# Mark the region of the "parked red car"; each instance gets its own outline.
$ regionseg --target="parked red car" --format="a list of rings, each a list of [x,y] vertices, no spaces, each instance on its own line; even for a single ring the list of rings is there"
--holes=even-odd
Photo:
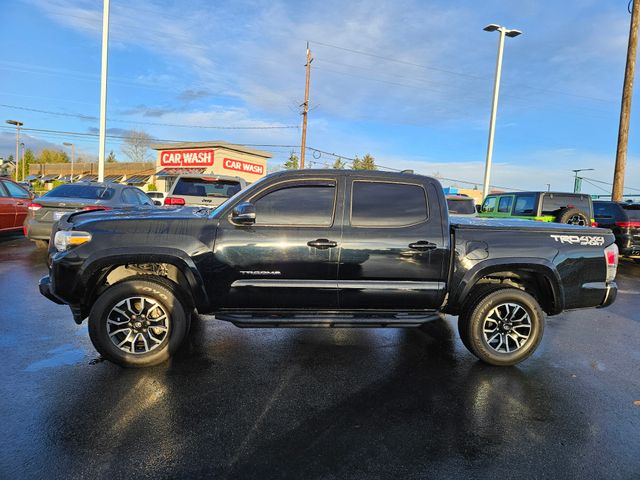
[[[0,232],[18,231],[22,230],[24,222],[28,213],[28,205],[33,198],[32,194],[21,186],[7,178],[0,178]]]

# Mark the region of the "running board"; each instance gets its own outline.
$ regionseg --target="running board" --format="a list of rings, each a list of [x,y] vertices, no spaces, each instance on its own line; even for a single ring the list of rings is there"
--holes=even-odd
[[[348,328],[359,327],[417,327],[431,321],[442,318],[441,314],[435,312],[405,313],[375,312],[338,312],[295,313],[294,312],[275,314],[269,312],[239,313],[222,312],[215,315],[216,319],[230,322],[238,327],[246,328],[267,327],[275,328],[280,327],[286,328],[299,327],[320,327],[331,328],[344,327]]]

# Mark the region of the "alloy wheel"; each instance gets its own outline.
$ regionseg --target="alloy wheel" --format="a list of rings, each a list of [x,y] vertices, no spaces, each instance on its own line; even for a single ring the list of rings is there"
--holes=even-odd
[[[122,351],[132,354],[146,354],[160,346],[168,337],[170,325],[170,318],[164,306],[152,298],[141,296],[127,297],[114,306],[107,317],[107,333],[113,344]]]
[[[486,316],[483,322],[483,335],[487,345],[497,352],[509,354],[520,350],[527,342],[531,334],[531,318],[527,311],[520,305],[513,303],[503,303],[493,308]]]

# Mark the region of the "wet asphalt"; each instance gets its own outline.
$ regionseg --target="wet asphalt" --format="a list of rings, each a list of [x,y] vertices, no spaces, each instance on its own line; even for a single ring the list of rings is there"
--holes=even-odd
[[[0,370],[0,478],[252,478],[331,479],[360,478],[640,478],[640,265],[623,261],[618,279],[621,292],[616,303],[608,309],[570,312],[548,319],[543,343],[534,356],[516,368],[486,367],[465,350],[458,338],[453,317],[418,329],[240,329],[209,317],[194,323],[187,346],[170,363],[149,369],[131,371],[100,360],[89,341],[86,325],[76,326],[67,307],[53,304],[37,293],[37,279],[46,273],[45,256],[21,236],[0,236],[0,352],[4,365]]]

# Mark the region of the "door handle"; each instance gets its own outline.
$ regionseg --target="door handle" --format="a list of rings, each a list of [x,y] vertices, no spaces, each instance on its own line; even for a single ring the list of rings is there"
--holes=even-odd
[[[16,205],[19,206],[23,206],[26,205],[22,202],[17,202]]]
[[[419,241],[409,244],[409,248],[420,251],[432,250],[437,248],[437,244],[426,241]]]
[[[307,242],[307,246],[322,249],[326,249],[333,248],[337,246],[337,242],[328,240],[329,239],[319,239]]]

